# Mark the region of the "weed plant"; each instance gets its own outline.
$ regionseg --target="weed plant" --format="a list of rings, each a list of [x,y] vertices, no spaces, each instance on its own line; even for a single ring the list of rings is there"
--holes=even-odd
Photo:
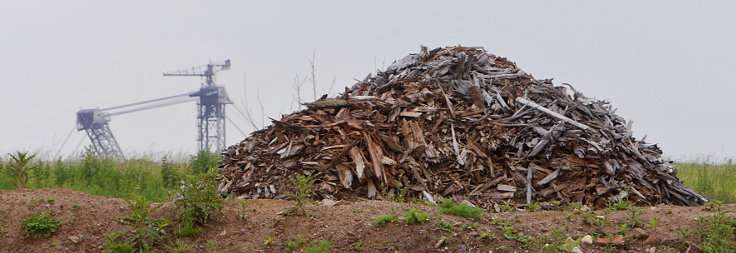
[[[25,237],[48,237],[52,234],[58,231],[61,225],[61,220],[53,217],[53,211],[47,211],[21,220],[22,227]]]
[[[178,235],[185,236],[190,236],[198,234],[202,231],[199,228],[211,218],[215,216],[216,212],[222,209],[222,203],[224,200],[217,190],[218,183],[216,179],[217,175],[217,170],[213,168],[206,173],[188,177],[180,188],[174,201],[176,208],[179,212],[178,219],[182,221],[182,226],[177,232]]]
[[[453,201],[449,199],[442,199],[438,205],[442,213],[454,215],[468,218],[477,219],[482,219],[482,215],[485,211],[484,209],[463,204],[458,204]]]
[[[119,248],[126,249],[131,248],[141,252],[147,252],[152,250],[155,245],[163,245],[167,237],[166,228],[172,225],[172,222],[166,219],[155,219],[148,216],[152,213],[160,208],[162,204],[152,205],[152,202],[141,199],[134,201],[127,200],[130,210],[130,214],[126,217],[119,218],[116,222],[133,228],[128,231],[123,231],[119,234],[108,238],[108,249],[112,252],[120,252],[115,250]]]
[[[287,194],[290,198],[296,201],[295,205],[285,212],[290,215],[306,215],[306,210],[305,212],[304,206],[309,199],[311,189],[315,182],[315,179],[313,179],[309,176],[297,175],[296,178],[292,179],[292,184],[295,189],[295,192]]]
[[[404,213],[404,217],[406,218],[406,223],[410,225],[417,224],[423,224],[428,221],[429,221],[429,214],[425,213],[418,209],[414,208],[410,208],[408,212]]]
[[[373,221],[374,225],[378,227],[383,227],[389,223],[395,223],[399,222],[399,221],[398,217],[394,214],[387,214],[389,215],[379,216],[374,218]]]

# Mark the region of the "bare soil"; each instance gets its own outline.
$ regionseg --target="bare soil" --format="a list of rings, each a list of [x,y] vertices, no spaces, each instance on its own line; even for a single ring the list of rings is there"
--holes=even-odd
[[[377,201],[338,202],[336,206],[311,205],[307,207],[308,216],[287,216],[279,214],[292,206],[295,202],[280,200],[253,200],[245,214],[249,217],[242,219],[238,200],[226,201],[221,221],[213,221],[206,225],[204,233],[199,237],[182,239],[197,252],[205,252],[213,248],[218,251],[241,252],[287,252],[285,240],[315,242],[322,239],[330,241],[333,246],[331,252],[357,252],[354,243],[359,242],[366,252],[534,252],[539,250],[524,250],[518,242],[504,238],[501,223],[510,223],[515,229],[535,239],[550,235],[552,229],[563,229],[567,235],[574,239],[590,234],[597,229],[594,225],[586,224],[582,218],[572,212],[554,211],[524,212],[520,211],[486,214],[483,220],[475,220],[440,213],[437,207],[427,205]],[[130,229],[112,220],[124,216],[130,211],[126,201],[62,189],[20,189],[16,190],[0,190],[0,252],[98,252],[105,248],[105,234]],[[653,247],[660,249],[665,246],[678,247],[677,242],[680,237],[676,232],[679,228],[694,229],[698,225],[695,218],[714,214],[699,207],[690,207],[659,205],[652,207],[640,207],[645,213],[638,217],[648,235],[637,239],[629,238],[625,244],[612,249],[625,252],[642,252]],[[24,238],[20,220],[49,209],[55,210],[57,218],[62,220],[62,227],[49,238]],[[431,221],[421,225],[391,224],[378,229],[373,223],[373,218],[391,213],[402,214],[412,207],[421,209],[431,215]],[[603,215],[610,224],[603,226],[603,231],[614,232],[621,219],[630,215],[628,211],[616,211],[605,214],[598,210],[596,215]],[[175,219],[175,211],[171,203],[167,203],[152,216]],[[581,243],[579,247],[583,252],[599,252],[607,250],[605,245]],[[435,230],[435,224],[441,220],[453,225],[454,234]],[[485,242],[480,237],[481,232],[490,232],[495,238]],[[647,225],[649,218],[656,218],[658,222],[657,228]],[[736,205],[724,205],[725,210],[736,211]],[[476,223],[474,229],[464,229],[462,225]],[[502,218],[502,222],[491,222],[492,217]],[[300,245],[296,251],[300,252],[309,245]],[[272,243],[268,246],[264,243],[270,236]],[[444,238],[444,243],[437,243]]]

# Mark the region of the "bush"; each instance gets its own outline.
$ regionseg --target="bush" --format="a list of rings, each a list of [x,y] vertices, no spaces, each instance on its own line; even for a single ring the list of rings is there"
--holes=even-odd
[[[395,223],[399,221],[396,215],[394,214],[387,214],[389,215],[379,216],[374,218],[374,225],[378,227],[382,227],[386,225],[388,223],[394,222]]]
[[[453,201],[449,199],[442,199],[438,205],[442,213],[454,215],[468,218],[477,219],[481,219],[482,215],[485,211],[484,209],[463,204],[458,204]]]
[[[198,154],[190,159],[189,166],[190,172],[193,174],[199,174],[206,173],[212,169],[217,167],[220,160],[220,156],[211,152],[207,150],[202,150],[197,153]]]
[[[27,218],[21,220],[22,226],[24,233],[25,237],[48,237],[57,231],[61,225],[61,220],[53,217],[52,218],[53,212],[50,211],[31,216]]]
[[[287,214],[296,215],[306,215],[304,208],[304,204],[310,199],[308,199],[311,189],[315,182],[315,180],[308,176],[298,175],[297,174],[296,178],[291,180],[293,185],[295,189],[295,193],[289,193],[288,196],[296,201],[296,204],[287,211]]]
[[[429,219],[429,214],[425,213],[420,210],[415,208],[411,208],[408,212],[404,213],[404,215],[406,218],[406,223],[411,225],[414,224],[422,224],[428,221]]]
[[[184,184],[180,188],[177,197],[174,201],[176,207],[180,212],[178,217],[183,223],[182,229],[195,229],[204,224],[215,215],[215,211],[221,211],[223,199],[217,189],[218,182],[216,180],[217,173],[216,169],[211,169],[209,172],[193,176],[188,177]]]
[[[29,180],[29,175],[31,171],[35,169],[35,165],[31,162],[36,156],[35,154],[29,155],[28,152],[16,152],[16,155],[8,154],[12,160],[5,166],[5,170],[7,174],[11,177],[13,185],[20,188],[25,187]]]
[[[168,160],[166,156],[162,159],[161,167],[161,171],[162,181],[164,187],[171,188],[177,185],[180,178],[180,177],[170,161]]]
[[[331,249],[332,245],[329,241],[325,240],[320,240],[319,243],[314,243],[309,247],[304,250],[305,253],[327,253]]]
[[[109,238],[110,242],[108,246],[112,245],[115,248],[128,248],[124,244],[129,245],[141,252],[151,251],[155,245],[159,245],[164,243],[166,238],[166,228],[171,226],[171,221],[164,219],[153,219],[148,216],[163,205],[159,204],[151,207],[152,202],[140,199],[142,200],[131,201],[127,200],[130,208],[130,215],[115,221],[124,225],[133,226],[132,230],[126,232],[122,232],[117,238]],[[124,240],[124,243],[116,243],[117,239],[124,235],[126,235],[127,240]],[[119,252],[114,250],[111,252]]]

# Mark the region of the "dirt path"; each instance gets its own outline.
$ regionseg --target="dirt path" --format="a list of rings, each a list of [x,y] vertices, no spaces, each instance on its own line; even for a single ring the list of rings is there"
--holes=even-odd
[[[617,211],[606,214],[600,211],[587,219],[604,219],[608,224],[599,227],[586,221],[585,215],[578,212],[548,211],[531,212],[519,211],[486,214],[483,220],[473,220],[457,216],[440,214],[437,207],[422,205],[379,201],[341,202],[334,206],[308,206],[309,216],[286,216],[277,214],[292,206],[294,202],[278,200],[253,200],[247,212],[248,219],[241,219],[238,201],[228,201],[223,210],[225,216],[222,221],[214,221],[209,223],[200,237],[184,239],[198,252],[205,252],[209,249],[233,252],[287,252],[286,241],[316,242],[323,239],[332,243],[332,252],[357,252],[356,248],[364,248],[366,252],[524,252],[523,243],[505,238],[502,229],[504,223],[529,236],[531,245],[543,243],[541,237],[550,236],[553,229],[563,230],[565,235],[575,239],[590,234],[595,230],[603,232],[616,233],[617,227],[631,213],[627,211]],[[0,190],[0,252],[100,252],[105,246],[105,234],[129,228],[112,221],[130,212],[127,203],[121,199],[108,198],[62,189],[47,189],[35,190],[22,189],[18,190]],[[637,239],[629,238],[617,251],[642,252],[652,247],[659,249],[665,246],[674,247],[680,237],[676,232],[679,228],[694,229],[697,225],[695,218],[714,214],[699,207],[658,206],[640,208],[645,212],[638,217],[646,234]],[[27,239],[23,237],[20,219],[52,208],[62,223],[60,230],[49,238]],[[431,220],[424,225],[403,225],[391,224],[379,229],[373,223],[373,218],[394,212],[400,215],[412,207],[421,209],[431,214]],[[152,216],[174,218],[173,206],[168,202]],[[583,252],[600,252],[607,249],[602,245],[581,243],[579,247]],[[435,229],[440,220],[452,225],[452,233],[439,231]],[[648,224],[649,218],[656,218],[658,225],[654,228]],[[481,240],[481,234],[490,233],[489,240]],[[736,205],[726,205],[725,210],[736,210]],[[297,245],[297,253],[309,245]],[[263,243],[270,240],[270,246]]]

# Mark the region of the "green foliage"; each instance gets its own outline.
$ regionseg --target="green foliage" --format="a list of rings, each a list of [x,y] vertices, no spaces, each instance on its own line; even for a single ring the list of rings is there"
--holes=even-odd
[[[257,210],[254,208],[249,208],[252,203],[252,201],[248,200],[244,200],[240,199],[239,202],[237,214],[237,217],[244,221],[247,221],[249,217],[247,213],[250,212],[254,212]]]
[[[606,202],[606,206],[605,210],[610,211],[629,210],[634,207],[633,203],[626,200],[622,200],[618,201],[607,200]]]
[[[389,215],[379,216],[374,218],[373,221],[374,225],[378,227],[382,227],[389,223],[396,223],[399,221],[398,217],[394,214],[387,214]]]
[[[435,230],[447,233],[453,233],[452,226],[452,224],[445,222],[439,222],[435,224]]]
[[[521,244],[521,245],[523,249],[527,249],[528,248],[531,241],[531,237],[521,232],[517,232],[509,223],[503,225],[502,230],[505,239],[513,240]]]
[[[209,172],[193,176],[188,177],[177,193],[177,196],[174,202],[179,213],[178,217],[183,223],[183,229],[192,230],[197,230],[198,227],[204,224],[215,215],[215,212],[221,210],[223,199],[217,189],[218,184],[217,179],[216,169],[211,169]]]
[[[314,184],[316,180],[311,178],[310,176],[297,175],[296,178],[291,180],[293,186],[296,191],[288,194],[289,197],[296,201],[295,205],[289,209],[286,213],[292,215],[306,215],[306,210],[305,212],[304,206],[307,201],[311,191],[311,189]]]
[[[174,253],[191,253],[195,252],[194,248],[190,245],[186,244],[185,242],[180,240],[176,240],[175,244],[170,246],[165,246],[165,247],[169,252]]]
[[[178,236],[179,237],[192,237],[200,235],[203,231],[204,229],[203,227],[194,225],[190,223],[184,223],[182,226],[174,231],[174,235]]]
[[[361,252],[366,250],[364,246],[362,241],[358,241],[351,244],[351,245],[355,251],[357,251]]]
[[[58,230],[61,225],[61,220],[52,217],[54,212],[48,211],[43,213],[31,216],[27,218],[21,220],[23,232],[25,237],[47,237],[54,233]]]
[[[524,206],[526,211],[529,212],[533,212],[540,211],[542,207],[541,206],[540,204],[532,202],[531,202],[529,203],[528,203]]]
[[[410,208],[408,212],[404,213],[404,217],[406,218],[406,223],[410,225],[417,224],[423,224],[428,221],[429,221],[429,214],[425,213],[418,209],[414,208]]]
[[[458,204],[453,201],[449,199],[442,199],[438,205],[442,213],[455,215],[458,216],[475,219],[482,219],[482,215],[485,211],[484,209],[463,204]]]
[[[648,226],[654,230],[656,230],[658,226],[658,221],[655,217],[651,217],[649,220]]]
[[[492,240],[496,238],[496,236],[494,234],[484,231],[480,233],[480,239],[487,242]]]
[[[218,164],[220,160],[220,156],[216,154],[206,150],[202,150],[197,153],[198,154],[190,159],[189,168],[191,174],[198,174],[205,173],[209,171],[214,168],[218,167]]]
[[[732,203],[736,202],[736,172],[736,165],[731,160],[714,166],[715,161],[705,160],[697,163],[676,164],[677,176],[684,181],[685,185],[692,187],[696,191],[712,198],[723,201],[726,203]]]
[[[727,216],[725,212],[719,212],[711,216],[698,218],[698,222],[700,223],[700,228],[697,229],[695,233],[701,237],[702,241],[699,246],[702,251],[707,253],[714,252],[732,252],[736,247],[736,219],[732,216]]]
[[[21,167],[34,167],[27,175],[27,182],[26,187],[35,188],[62,188],[85,192],[96,195],[130,199],[136,199],[143,198],[154,201],[167,201],[171,199],[171,190],[163,186],[160,163],[145,160],[133,159],[122,161],[105,160],[97,158],[93,150],[89,150],[76,159],[65,161],[60,160],[50,163],[32,161]],[[10,168],[7,163],[0,178],[0,189],[15,189],[13,182],[15,178],[12,174]],[[171,163],[176,168],[185,168],[187,164],[181,163]],[[28,160],[31,155],[27,155],[23,160]],[[18,154],[13,154],[17,158],[21,159]],[[5,161],[12,160],[8,157]],[[22,178],[19,182],[26,181]]]
[[[123,217],[117,220],[118,223],[132,227],[130,231],[125,231],[120,235],[112,239],[108,238],[112,242],[107,245],[126,244],[132,246],[134,250],[141,252],[145,252],[153,250],[153,246],[164,244],[167,234],[165,229],[171,225],[171,221],[164,219],[156,219],[149,217],[151,213],[163,206],[160,204],[152,206],[152,202],[141,199],[134,201],[126,200],[130,209],[130,213],[127,217]]]
[[[164,156],[161,163],[161,174],[163,186],[168,188],[172,188],[179,185],[178,181],[182,178],[174,167],[174,165],[170,162],[166,156]]]
[[[408,188],[405,187],[397,188],[388,187],[384,185],[381,185],[381,194],[385,200],[393,202],[397,202],[402,203],[406,202],[408,198]]]
[[[304,253],[327,253],[332,248],[332,244],[328,241],[323,239],[324,240],[321,240],[317,243],[312,243],[309,247],[305,248]]]
[[[717,212],[721,212],[723,208],[723,202],[719,200],[714,200],[707,202],[704,207],[703,210],[708,211]]]
[[[24,187],[28,182],[30,178],[30,172],[37,168],[37,165],[33,164],[33,160],[36,156],[36,154],[31,154],[30,156],[28,152],[19,152],[19,151],[14,154],[8,154],[11,160],[4,166],[4,170],[8,176],[12,179],[12,183],[14,187],[20,188]]]

